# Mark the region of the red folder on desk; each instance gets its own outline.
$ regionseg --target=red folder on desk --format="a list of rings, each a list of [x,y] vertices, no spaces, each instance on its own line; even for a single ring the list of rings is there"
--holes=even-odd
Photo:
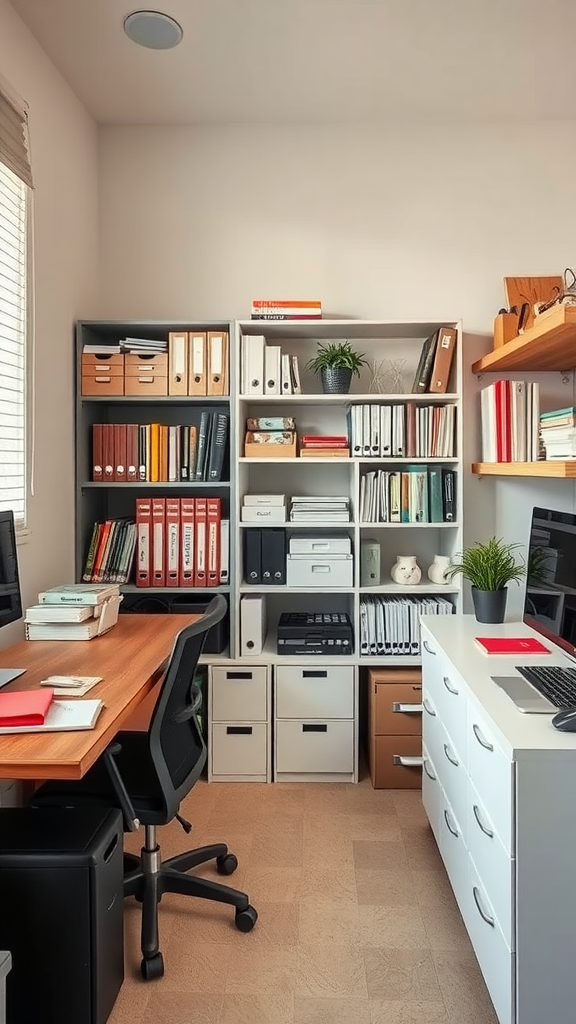
[[[551,653],[549,648],[533,637],[490,637],[484,638],[476,636],[475,641],[484,653],[498,655],[508,654],[513,655],[546,654]]]
[[[40,689],[25,691],[11,691],[0,694],[0,728],[5,727],[32,726],[43,724],[53,698],[53,688],[48,687]]]

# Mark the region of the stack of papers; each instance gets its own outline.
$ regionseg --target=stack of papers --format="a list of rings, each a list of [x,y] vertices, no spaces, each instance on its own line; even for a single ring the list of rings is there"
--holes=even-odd
[[[346,496],[309,496],[301,497],[292,497],[290,517],[291,522],[350,522],[350,498]]]
[[[52,731],[83,730],[93,728],[103,706],[102,700],[66,701],[53,700],[53,688],[5,692],[0,694],[0,734]]]
[[[117,622],[121,598],[119,585],[74,584],[53,588],[39,594],[39,604],[32,606],[26,610],[25,619],[26,639],[31,640],[88,640],[107,631]]]

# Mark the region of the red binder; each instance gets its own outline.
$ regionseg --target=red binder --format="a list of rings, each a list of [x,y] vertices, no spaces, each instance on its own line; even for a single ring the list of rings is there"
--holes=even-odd
[[[38,726],[43,724],[53,697],[53,688],[45,686],[45,688],[27,691],[8,691],[0,694],[0,727]]]
[[[547,654],[551,653],[550,649],[535,638],[529,637],[476,637],[475,642],[484,653],[496,655],[514,655]]]

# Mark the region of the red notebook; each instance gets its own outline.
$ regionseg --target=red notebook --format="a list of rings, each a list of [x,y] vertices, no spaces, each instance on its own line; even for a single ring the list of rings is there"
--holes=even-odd
[[[550,649],[535,638],[529,637],[476,637],[475,642],[484,653],[496,655],[514,655],[547,654],[551,653]]]
[[[45,686],[45,688],[27,691],[11,691],[0,693],[0,727],[34,726],[43,724],[53,698],[53,688]]]

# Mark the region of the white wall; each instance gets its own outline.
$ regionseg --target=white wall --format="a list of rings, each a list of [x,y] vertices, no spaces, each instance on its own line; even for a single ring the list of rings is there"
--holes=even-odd
[[[73,524],[74,502],[73,455],[73,324],[76,317],[96,315],[98,279],[97,133],[95,124],[7,1],[0,0],[0,69],[10,84],[28,103],[34,181],[36,369],[34,496],[29,498],[28,523],[31,532],[28,541],[18,548],[24,603],[36,601],[39,589],[73,579]],[[0,645],[16,640],[22,633],[21,624],[1,630]]]
[[[246,316],[251,298],[283,296],[321,297],[327,315],[392,318],[462,318],[467,333],[486,336],[486,351],[493,318],[504,300],[502,276],[513,273],[557,273],[575,262],[576,207],[561,197],[570,195],[569,182],[576,178],[576,133],[573,125],[559,124],[517,126],[372,128],[248,127],[193,129],[182,127],[107,127],[100,131],[101,316],[146,318]],[[527,537],[531,505],[536,502],[562,508],[574,508],[574,488],[569,482],[499,481],[471,478],[466,481],[466,542],[483,539],[493,530],[511,540]],[[466,389],[470,427],[478,413],[474,392],[485,383],[469,376]],[[572,384],[562,386],[556,374],[546,383],[555,395],[572,397]],[[470,363],[482,346],[482,339],[469,337]],[[469,430],[468,461],[475,457],[475,432]],[[517,610],[519,594],[512,590],[510,607]]]

